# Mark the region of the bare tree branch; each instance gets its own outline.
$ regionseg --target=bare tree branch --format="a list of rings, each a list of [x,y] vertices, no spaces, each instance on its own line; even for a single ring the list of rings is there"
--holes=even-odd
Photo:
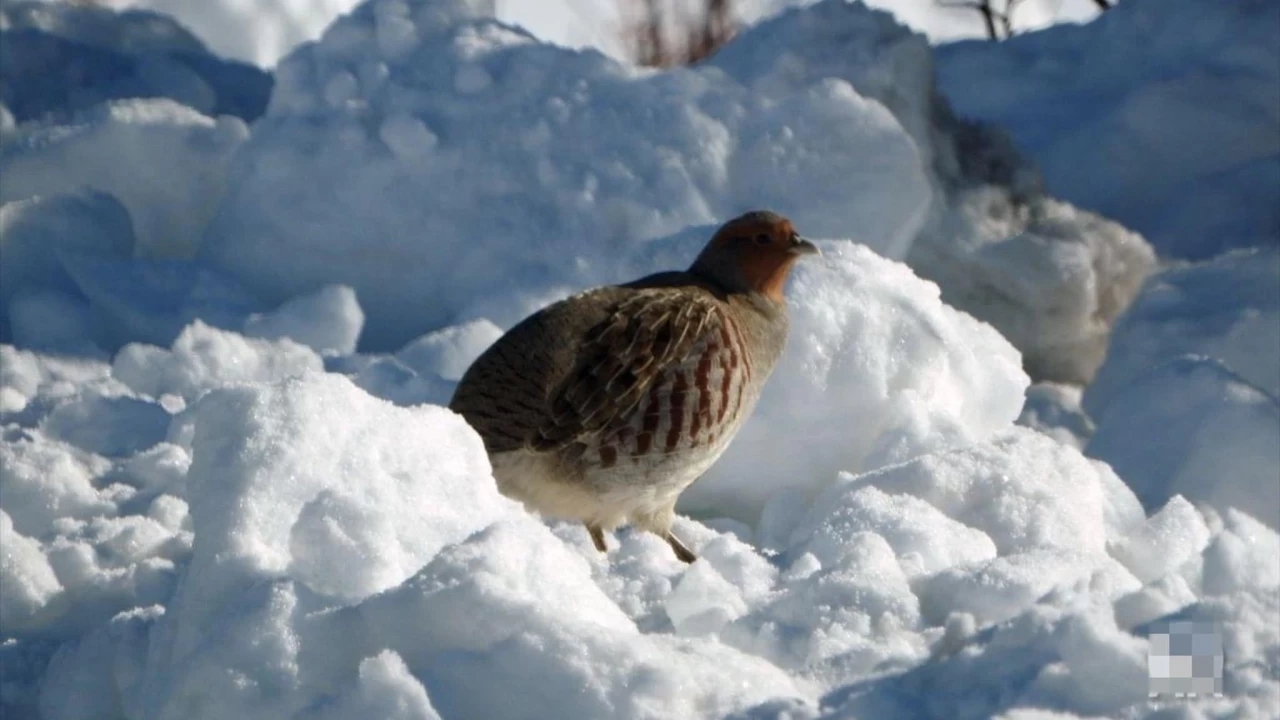
[[[991,0],[962,0],[958,2],[946,0],[936,0],[939,5],[950,8],[967,8],[975,10],[980,13],[983,17],[989,39],[994,40],[999,40],[998,26],[996,20],[1002,16],[992,7]],[[1007,17],[1001,20],[1007,26]]]
[[[633,58],[640,65],[663,67],[690,64],[708,57],[732,38],[737,31],[733,16],[733,0],[631,0],[626,4],[634,8],[639,6],[638,18],[626,28],[626,39],[632,48]],[[700,14],[679,8],[687,8],[689,1],[701,9]]]

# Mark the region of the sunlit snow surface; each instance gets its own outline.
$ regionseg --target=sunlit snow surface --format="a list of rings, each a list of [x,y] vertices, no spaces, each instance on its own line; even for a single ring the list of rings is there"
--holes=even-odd
[[[864,7],[832,2],[775,19],[703,68],[647,75],[592,53],[550,48],[511,26],[470,18],[460,2],[375,0],[282,63],[270,111],[258,124],[205,116],[168,99],[101,106],[69,125],[0,126],[0,297],[9,344],[0,346],[0,711],[15,718],[273,719],[422,718],[871,718],[1276,717],[1280,712],[1280,458],[1277,371],[1280,366],[1280,260],[1273,249],[1246,250],[1154,275],[1117,325],[1104,361],[1107,330],[1152,266],[1150,248],[1126,229],[1047,198],[1024,216],[1008,215],[1012,186],[964,186],[966,147],[933,118],[928,46]],[[790,288],[791,341],[755,416],[720,463],[687,494],[676,530],[702,557],[686,567],[658,537],[621,530],[601,557],[579,525],[540,521],[497,493],[479,437],[442,406],[468,363],[523,313],[578,288],[687,264],[719,219],[758,202],[777,206],[822,240],[824,257],[800,267]],[[1221,624],[1225,648],[1226,698],[1147,699],[1146,628],[1168,616]],[[1030,382],[1016,347],[1098,376],[1087,389]],[[985,311],[1002,332],[943,301]]]

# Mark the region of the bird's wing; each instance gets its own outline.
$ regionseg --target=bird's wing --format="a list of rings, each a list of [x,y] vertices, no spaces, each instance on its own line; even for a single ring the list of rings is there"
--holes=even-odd
[[[531,445],[536,450],[558,449],[598,434],[616,430],[634,422],[641,404],[673,370],[683,371],[687,365],[696,365],[710,335],[719,337],[723,320],[718,303],[708,292],[654,288],[634,291],[611,306],[605,318],[590,328],[578,350],[575,365],[549,399],[549,413],[539,427]]]
[[[602,288],[574,296],[553,304],[530,316],[507,332],[475,360],[461,379],[449,404],[450,408],[462,415],[481,436],[489,453],[507,452],[530,447],[550,412],[552,394],[575,365],[579,346],[590,328],[608,316],[609,310],[626,292],[616,288]]]

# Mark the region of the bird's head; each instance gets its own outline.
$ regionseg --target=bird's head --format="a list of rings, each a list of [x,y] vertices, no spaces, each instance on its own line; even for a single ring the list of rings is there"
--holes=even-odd
[[[731,292],[756,292],[778,302],[782,301],[785,282],[793,265],[801,256],[821,254],[816,246],[796,233],[790,220],[771,211],[753,211],[728,221],[713,236],[690,268],[691,272],[704,276]]]

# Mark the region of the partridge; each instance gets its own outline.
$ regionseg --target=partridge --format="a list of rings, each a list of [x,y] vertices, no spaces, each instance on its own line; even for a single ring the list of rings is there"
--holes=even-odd
[[[784,347],[788,326],[782,288],[797,258],[819,252],[814,244],[798,236],[788,218],[761,210],[735,218],[719,228],[687,271],[658,273],[626,284],[589,290],[553,304],[522,321],[494,343],[468,368],[449,403],[483,438],[500,491],[540,514],[583,522],[597,550],[606,551],[603,533],[628,523],[663,537],[681,561],[692,562],[697,558],[671,531],[677,497],[717,460],[751,412]]]

